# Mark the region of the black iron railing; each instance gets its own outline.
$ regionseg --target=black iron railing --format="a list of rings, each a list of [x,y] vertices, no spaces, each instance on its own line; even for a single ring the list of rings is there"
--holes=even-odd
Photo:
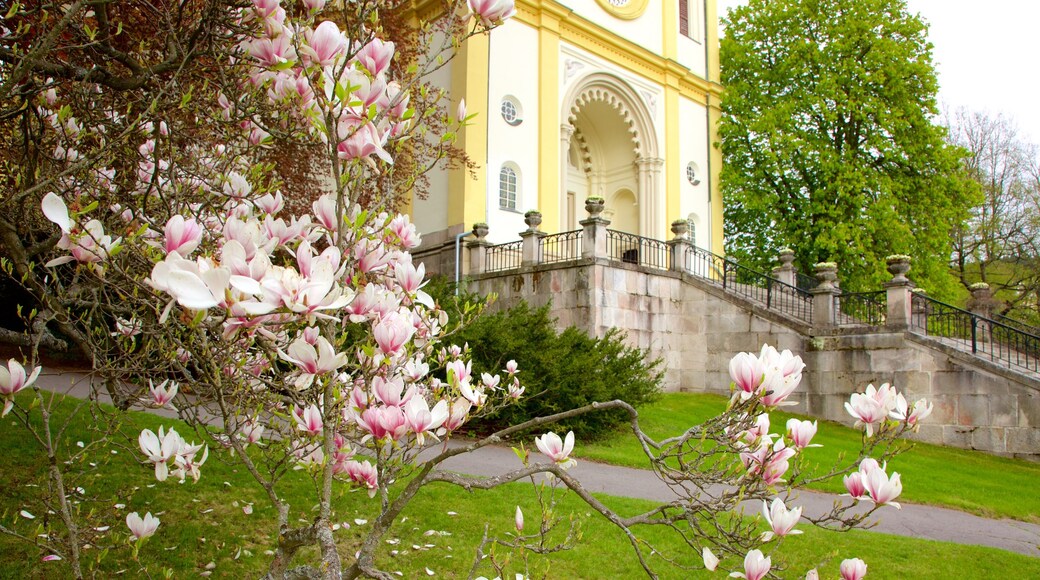
[[[832,323],[839,326],[861,325],[874,326],[880,326],[885,324],[887,313],[887,291],[876,291],[874,292],[852,293],[843,293],[834,297],[833,319]]]
[[[799,272],[795,272],[795,284],[800,290],[808,291],[814,288],[818,283],[817,279],[813,276],[804,274]]]
[[[540,240],[541,248],[541,262],[547,264],[557,263],[576,260],[582,257],[582,248],[583,230],[575,230],[556,234],[547,235]]]
[[[809,323],[812,323],[812,296],[806,291],[778,280],[764,273],[751,269],[701,248],[693,247],[687,253],[684,267],[687,272],[721,286],[729,291],[762,304],[767,308],[784,313]]]
[[[669,269],[671,249],[665,242],[628,233],[607,229],[607,254],[609,259],[659,269]]]
[[[954,342],[969,348],[972,353],[983,358],[1036,372],[1040,370],[1040,337],[1003,323],[944,303],[921,294],[913,294],[911,306],[911,329],[916,332]]]
[[[486,248],[485,263],[485,272],[496,272],[520,268],[522,261],[522,241],[516,241],[507,243],[489,246]]]

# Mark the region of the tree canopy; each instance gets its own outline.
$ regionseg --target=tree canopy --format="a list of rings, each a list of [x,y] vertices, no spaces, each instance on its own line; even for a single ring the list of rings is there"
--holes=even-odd
[[[785,245],[796,251],[796,265],[804,272],[820,261],[837,261],[845,288],[874,288],[889,277],[884,270],[885,255],[906,253],[914,258],[913,280],[934,293],[944,296],[954,285],[948,270],[951,231],[964,220],[977,194],[959,163],[960,151],[944,141],[945,130],[933,123],[938,85],[925,23],[917,16],[909,14],[904,0],[755,0],[729,13],[721,49],[722,80],[726,87],[720,133],[724,162],[721,184],[726,205],[726,239],[729,252],[763,266]]]

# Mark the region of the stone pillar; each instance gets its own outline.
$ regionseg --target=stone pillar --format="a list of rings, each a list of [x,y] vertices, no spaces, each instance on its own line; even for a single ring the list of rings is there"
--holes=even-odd
[[[556,231],[563,231],[569,228],[570,224],[565,222],[568,210],[567,205],[567,192],[568,172],[569,162],[568,162],[571,140],[576,129],[569,122],[560,125],[560,158],[559,163],[560,179],[558,200],[559,206],[559,229]]]
[[[582,251],[582,258],[607,258],[607,228],[610,224],[610,220],[600,217],[604,208],[604,200],[600,197],[593,196],[585,200],[585,208],[589,215],[588,218],[579,222],[583,228]]]
[[[680,219],[672,222],[671,227],[674,238],[665,242],[670,247],[670,271],[679,272],[683,272],[687,271],[686,259],[690,250],[692,249],[692,243],[688,237],[689,223],[685,220]]]
[[[663,159],[642,157],[636,160],[638,171],[638,200],[640,219],[640,234],[645,237],[653,238],[658,236],[660,219],[664,213],[664,202],[659,185],[662,168],[664,164]]]
[[[795,286],[795,270],[793,265],[794,257],[794,251],[789,248],[784,248],[779,251],[778,259],[781,265],[773,270],[774,276],[781,282],[790,286]]]
[[[546,234],[538,229],[542,220],[542,214],[536,210],[531,210],[525,213],[525,222],[529,228],[520,234],[522,241],[522,266],[531,266],[541,263],[541,240]]]
[[[835,302],[834,297],[841,291],[836,287],[837,277],[837,265],[832,262],[814,264],[814,273],[818,282],[816,286],[809,291],[813,298],[813,326],[818,328],[831,327],[834,323],[834,314]]]
[[[896,330],[903,330],[909,327],[912,319],[912,284],[906,276],[910,269],[910,256],[894,255],[886,258],[887,269],[893,277],[885,286],[887,293],[887,309],[886,326]]]
[[[472,233],[476,238],[466,243],[469,254],[469,268],[468,275],[478,275],[484,272],[486,264],[486,257],[487,247],[491,244],[485,239],[489,231],[487,223],[477,223],[473,225]]]
[[[977,319],[973,321],[976,326],[976,340],[980,342],[990,342],[992,338],[992,326],[988,321],[992,319],[994,312],[1000,304],[994,297],[991,287],[987,283],[979,282],[968,287],[972,297],[968,300],[966,307],[969,311],[985,320]]]

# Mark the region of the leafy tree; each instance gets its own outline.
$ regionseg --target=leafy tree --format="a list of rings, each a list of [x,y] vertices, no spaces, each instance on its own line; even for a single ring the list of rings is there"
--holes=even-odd
[[[796,251],[796,263],[803,272],[819,261],[838,261],[845,288],[875,287],[889,277],[884,271],[884,256],[896,253],[913,255],[915,280],[934,294],[945,295],[955,286],[947,270],[951,231],[964,220],[977,195],[959,167],[959,150],[945,143],[943,129],[933,124],[937,83],[926,26],[919,17],[909,14],[904,0],[755,0],[729,13],[721,51],[722,78],[726,87],[720,133],[724,161],[722,186],[726,207],[728,250],[763,266],[783,245]]]
[[[968,173],[980,186],[984,198],[973,209],[969,221],[954,234],[953,267],[960,281],[966,288],[977,282],[986,282],[993,288],[1002,304],[1001,312],[1034,321],[1038,319],[1038,296],[1040,292],[1040,204],[1040,190],[1037,186],[1036,175],[1040,166],[1040,148],[1022,139],[1013,120],[1002,115],[992,115],[960,109],[948,115],[945,120],[949,128],[950,141],[968,152],[964,162]]]

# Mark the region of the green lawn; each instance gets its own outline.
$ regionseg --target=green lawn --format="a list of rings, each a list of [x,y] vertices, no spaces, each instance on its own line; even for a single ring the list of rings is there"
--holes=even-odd
[[[99,449],[68,469],[69,486],[85,488],[76,499],[79,510],[96,512],[100,525],[112,526],[89,540],[93,547],[83,552],[93,561],[101,557],[97,577],[110,577],[123,570],[124,577],[142,577],[141,563],[131,561],[124,518],[129,511],[151,511],[163,520],[156,534],[141,550],[140,558],[153,577],[162,577],[163,567],[175,578],[198,576],[212,563],[212,578],[258,577],[269,558],[263,552],[273,548],[272,525],[275,513],[245,473],[224,461],[227,455],[212,452],[199,483],[155,482],[151,467],[137,463],[136,434],[140,428],[173,424],[150,415],[130,414],[125,432],[134,437],[113,455],[110,449]],[[440,578],[466,578],[486,522],[500,536],[512,529],[514,505],[522,505],[530,528],[536,525],[536,509],[530,484],[515,484],[487,492],[468,493],[442,483],[424,489],[393,530],[380,558],[384,569],[401,572],[404,578],[428,577],[427,568]],[[820,565],[821,577],[837,577],[837,566],[845,557],[860,557],[868,562],[871,578],[931,578],[962,577],[967,570],[975,577],[1040,577],[1040,560],[993,549],[924,541],[866,532],[835,533],[800,525],[807,533],[787,539],[776,559],[787,559],[791,577],[801,577],[807,568]],[[557,510],[564,519],[572,517],[580,522],[583,539],[577,547],[548,559],[531,558],[530,577],[569,578],[634,578],[642,575],[627,539],[571,496]],[[0,490],[0,523],[32,537],[39,532],[32,527],[47,516],[47,508],[32,501],[44,467],[20,429],[8,418],[0,421],[0,446],[5,484]],[[63,562],[39,563],[40,553],[32,547],[0,535],[0,578],[55,578],[69,575]],[[344,556],[349,559],[369,525],[355,521],[373,518],[375,504],[366,495],[343,486],[337,491],[336,519],[351,525],[337,532]],[[709,577],[700,567],[700,557],[663,529],[641,530],[641,536],[679,564],[696,568],[693,574],[656,557],[651,560],[662,578]],[[305,522],[313,517],[306,478],[298,473],[287,495],[293,505],[292,519]],[[64,442],[76,449],[76,441],[90,441],[89,425],[110,420],[81,414],[73,420]],[[602,497],[611,507],[628,515],[648,508],[648,501]],[[740,559],[730,555],[721,565],[716,577],[740,568]],[[37,516],[33,523],[18,514],[23,509]],[[110,497],[118,493],[116,501],[92,501],[92,497]],[[253,502],[254,512],[247,516],[241,507]],[[177,427],[189,439],[187,428]]]
[[[1005,517],[1035,522],[1040,521],[1040,494],[1035,493],[1036,482],[1040,480],[1040,464],[992,456],[984,453],[920,443],[911,450],[893,460],[888,469],[902,474],[903,492],[900,499],[910,502],[946,506],[990,517]],[[684,393],[663,394],[659,401],[640,410],[640,423],[646,433],[657,439],[681,433],[690,426],[721,412],[728,401],[719,395]],[[824,447],[807,449],[805,454],[808,461],[823,470],[833,466],[842,453],[854,458],[860,447],[862,433],[832,422],[821,421],[814,442]],[[574,446],[576,455],[598,461],[633,467],[648,467],[649,463],[629,430],[602,441]],[[775,411],[771,416],[771,430],[783,432],[790,414]],[[812,486],[823,491],[845,493],[842,481],[838,480]]]

